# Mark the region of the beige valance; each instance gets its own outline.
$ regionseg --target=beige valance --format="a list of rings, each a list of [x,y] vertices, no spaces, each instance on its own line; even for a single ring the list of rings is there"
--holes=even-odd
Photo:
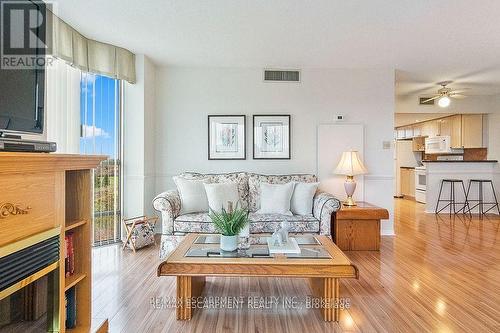
[[[48,18],[49,26],[52,32],[47,40],[52,43],[52,53],[54,56],[64,60],[73,66],[85,71],[124,80],[132,83],[136,83],[135,66],[135,55],[131,52],[125,49],[90,39],[85,37],[53,13],[48,12]]]

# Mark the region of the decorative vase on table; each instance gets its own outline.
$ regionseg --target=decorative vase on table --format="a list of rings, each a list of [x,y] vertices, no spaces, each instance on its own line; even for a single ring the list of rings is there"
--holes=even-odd
[[[238,235],[234,235],[230,236],[221,235],[220,238],[220,246],[221,250],[231,252],[231,251],[235,251],[238,247]]]
[[[221,234],[220,239],[220,248],[224,251],[235,251],[238,247],[238,240],[240,232],[242,231],[249,222],[248,215],[248,210],[241,208],[240,209],[236,203],[236,208],[233,209],[233,203],[228,201],[227,207],[227,211],[223,206],[219,213],[210,208],[209,216],[213,223],[216,230]]]

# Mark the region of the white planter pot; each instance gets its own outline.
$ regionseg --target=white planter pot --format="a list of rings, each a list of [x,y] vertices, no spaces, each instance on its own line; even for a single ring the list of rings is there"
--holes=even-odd
[[[237,249],[238,245],[238,235],[232,236],[227,236],[221,235],[220,238],[220,248],[224,251],[234,251]]]

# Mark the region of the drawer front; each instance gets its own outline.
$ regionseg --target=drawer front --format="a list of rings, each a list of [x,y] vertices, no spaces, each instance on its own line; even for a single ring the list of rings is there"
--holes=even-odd
[[[57,217],[61,215],[61,208],[62,203],[56,190],[58,178],[60,179],[56,173],[40,174],[6,174],[0,175],[0,247],[11,243],[40,232],[56,227],[61,223]],[[60,191],[59,195],[64,195]]]

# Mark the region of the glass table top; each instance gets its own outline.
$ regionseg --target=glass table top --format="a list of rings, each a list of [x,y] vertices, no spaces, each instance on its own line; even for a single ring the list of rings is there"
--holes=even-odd
[[[186,252],[185,257],[206,258],[273,258],[276,256],[285,256],[291,259],[333,259],[328,252],[314,236],[290,236],[296,239],[298,245],[302,253],[294,254],[270,254],[267,245],[267,238],[271,236],[250,236],[250,245],[248,249],[241,249],[231,252],[222,251],[219,246],[220,237],[217,235],[200,235],[194,242],[190,249]]]

